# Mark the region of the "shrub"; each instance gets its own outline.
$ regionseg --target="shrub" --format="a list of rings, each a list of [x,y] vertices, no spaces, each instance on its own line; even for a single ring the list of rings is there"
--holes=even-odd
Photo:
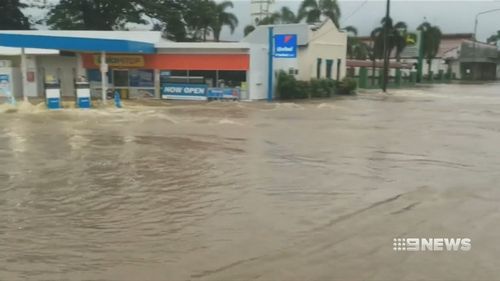
[[[325,98],[333,96],[335,93],[340,94],[353,94],[357,86],[356,80],[348,78],[346,78],[340,82],[335,81],[331,79],[313,79],[309,81],[297,81],[294,76],[289,74],[284,71],[280,71],[277,76],[278,81],[277,84],[277,97],[280,99],[295,99],[318,98]]]
[[[355,91],[357,88],[357,83],[354,79],[346,77],[339,83],[338,82],[337,94],[342,95],[351,95],[356,93]]]
[[[311,87],[310,82],[306,81],[297,81],[296,87],[297,87],[295,98],[300,99],[305,99],[310,97]]]
[[[297,90],[297,82],[294,76],[290,75],[283,71],[278,72],[277,85],[277,94],[278,98],[283,99],[291,99],[295,98]]]
[[[324,95],[321,97],[331,97],[335,92],[336,84],[334,80],[328,79],[321,79],[320,82],[321,88],[323,89]]]

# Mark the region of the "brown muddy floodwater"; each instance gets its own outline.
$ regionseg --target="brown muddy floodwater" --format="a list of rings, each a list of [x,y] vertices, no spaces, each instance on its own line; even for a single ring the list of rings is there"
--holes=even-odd
[[[333,100],[274,104],[260,103],[171,103],[161,107],[131,106],[122,110],[105,110],[48,112],[38,107],[23,106],[19,111],[0,114],[0,280],[152,280],[500,280],[500,84],[479,86],[438,86],[426,89],[394,91],[387,95],[373,93]],[[395,237],[472,238],[472,250],[467,252],[394,252],[391,244]]]

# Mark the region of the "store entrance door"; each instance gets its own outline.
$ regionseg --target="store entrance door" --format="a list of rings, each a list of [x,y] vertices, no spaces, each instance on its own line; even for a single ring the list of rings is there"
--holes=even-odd
[[[113,70],[113,78],[115,90],[118,90],[122,99],[128,99],[129,97],[129,71],[127,70]]]

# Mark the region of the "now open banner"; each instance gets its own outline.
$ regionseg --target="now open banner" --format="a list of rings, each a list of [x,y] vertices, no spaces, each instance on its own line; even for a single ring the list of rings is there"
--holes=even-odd
[[[207,95],[208,85],[180,84],[164,84],[161,90],[163,99],[189,100],[207,100]]]

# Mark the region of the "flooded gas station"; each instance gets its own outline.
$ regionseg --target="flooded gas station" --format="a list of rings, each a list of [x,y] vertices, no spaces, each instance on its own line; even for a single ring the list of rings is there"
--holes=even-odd
[[[412,90],[393,90],[386,94],[367,92],[352,97],[284,103],[247,102],[162,102],[153,106],[130,102],[122,108],[68,109],[53,112],[42,106],[19,103],[17,110],[0,109],[0,256],[0,280],[383,280],[448,279],[459,280],[494,279],[500,275],[500,247],[498,242],[500,159],[497,152],[500,139],[500,84],[480,85],[446,85],[423,87]],[[397,237],[466,237],[472,240],[472,249],[466,252],[395,252],[391,242]]]

